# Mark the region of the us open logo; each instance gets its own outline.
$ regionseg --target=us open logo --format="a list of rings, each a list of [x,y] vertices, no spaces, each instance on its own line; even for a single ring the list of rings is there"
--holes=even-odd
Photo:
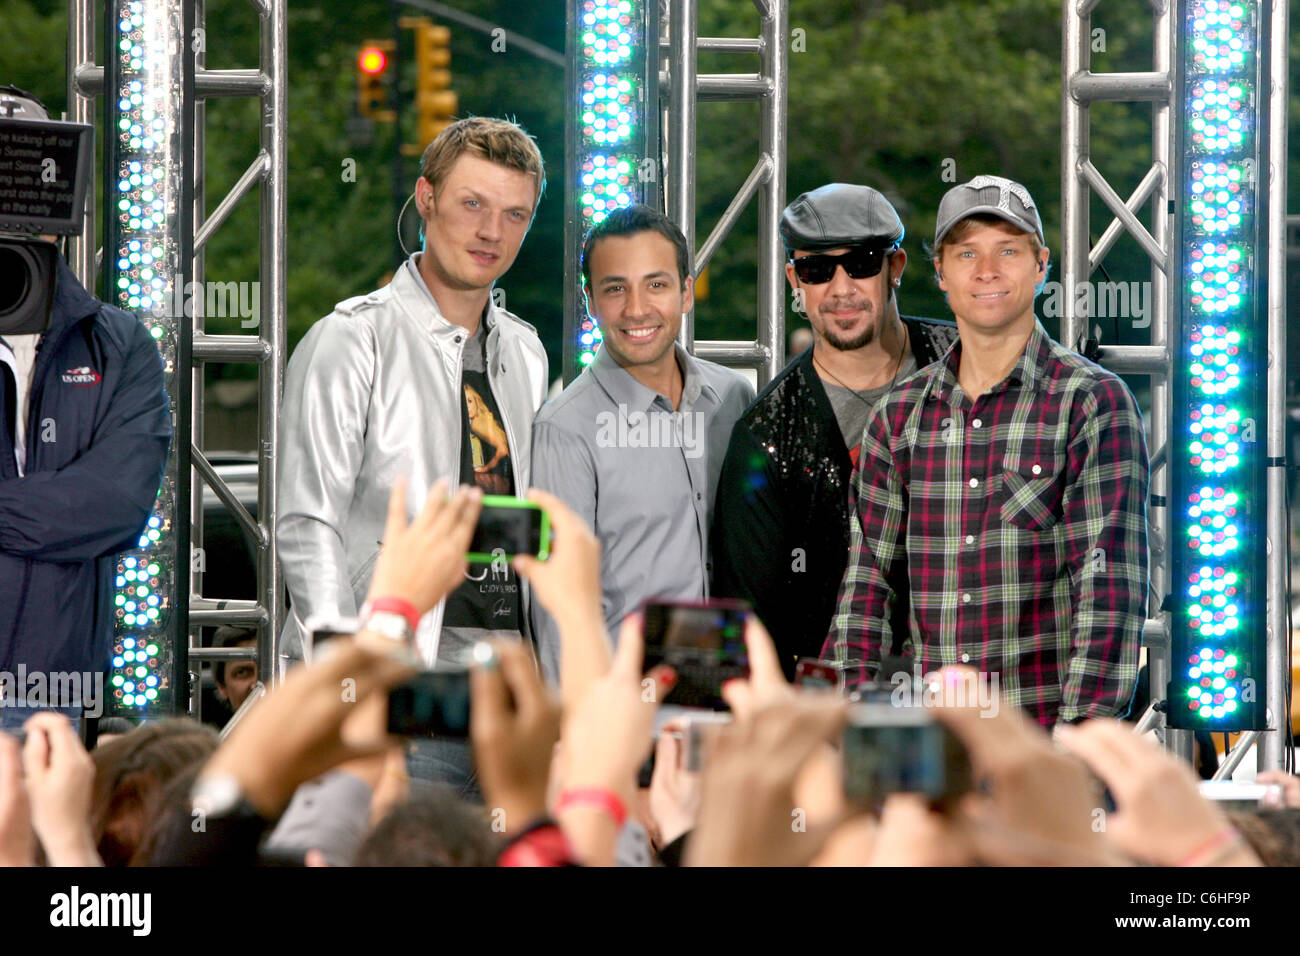
[[[101,375],[86,365],[66,370],[61,377],[63,382],[81,387],[88,387],[98,384],[101,380]]]

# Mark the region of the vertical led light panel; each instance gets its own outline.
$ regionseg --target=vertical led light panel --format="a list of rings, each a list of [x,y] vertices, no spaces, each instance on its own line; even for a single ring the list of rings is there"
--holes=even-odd
[[[164,0],[121,0],[106,4],[105,134],[105,285],[108,302],[141,317],[162,356],[175,436],[153,513],[135,547],[118,557],[112,597],[116,620],[109,684],[111,714],[135,718],[156,717],[173,713],[188,691],[176,687],[184,668],[189,561],[188,504],[180,500],[188,494],[189,438],[189,351],[193,288],[187,288],[182,264],[191,261],[190,191],[183,186],[192,144],[183,112],[192,101],[193,62],[184,5]]]
[[[571,106],[566,121],[566,310],[565,373],[566,382],[592,362],[603,336],[595,319],[587,314],[581,296],[580,253],[585,232],[616,208],[638,202],[657,206],[660,174],[658,132],[658,3],[653,0],[569,0],[568,13],[569,34],[566,72]]]
[[[1179,729],[1232,730],[1265,728],[1265,583],[1267,340],[1266,318],[1267,128],[1267,17],[1253,0],[1195,0],[1185,5],[1179,53],[1181,101],[1176,188],[1179,235],[1177,305],[1170,456],[1171,523],[1174,545],[1171,685],[1168,690],[1168,725]]]

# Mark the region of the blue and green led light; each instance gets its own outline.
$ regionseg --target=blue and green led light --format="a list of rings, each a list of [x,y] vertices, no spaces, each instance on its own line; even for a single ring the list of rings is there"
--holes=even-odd
[[[180,60],[172,51],[187,48],[179,14],[164,0],[125,0],[110,12],[107,44],[109,51],[106,155],[110,194],[106,229],[107,286],[113,293],[112,304],[139,315],[160,350],[175,421],[178,343],[185,311],[176,307],[180,250],[176,212],[182,201],[178,172],[184,164],[179,133],[181,73]],[[172,711],[173,594],[178,586],[175,527],[177,475],[176,453],[173,449],[154,509],[133,548],[118,556],[112,597],[115,628],[109,676],[112,713],[129,717],[157,717]]]
[[[1174,369],[1174,438],[1171,442],[1171,506],[1185,531],[1174,557],[1175,607],[1168,721],[1172,727],[1228,730],[1262,727],[1264,596],[1264,442],[1255,425],[1264,421],[1266,350],[1263,346],[1263,315],[1256,290],[1261,251],[1260,129],[1258,5],[1253,2],[1198,0],[1186,7],[1180,59],[1183,79],[1180,258],[1183,284],[1179,316],[1180,346]]]
[[[647,120],[645,0],[580,0],[577,6],[576,80],[577,108],[576,192],[580,232],[584,234],[615,209],[647,199],[642,167],[647,151]],[[578,324],[576,358],[580,370],[590,364],[603,339],[597,319],[586,314]]]

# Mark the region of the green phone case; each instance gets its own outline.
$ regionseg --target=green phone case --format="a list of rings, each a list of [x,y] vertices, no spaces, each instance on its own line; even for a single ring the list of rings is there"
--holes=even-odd
[[[547,560],[550,552],[551,530],[549,515],[540,505],[526,499],[510,496],[484,495],[481,506],[485,509],[491,507],[525,509],[532,509],[541,512],[540,540],[538,552],[535,556],[540,560]],[[495,559],[493,555],[475,552],[470,552],[467,556],[468,562],[475,564],[491,564]],[[513,558],[512,554],[506,558]]]

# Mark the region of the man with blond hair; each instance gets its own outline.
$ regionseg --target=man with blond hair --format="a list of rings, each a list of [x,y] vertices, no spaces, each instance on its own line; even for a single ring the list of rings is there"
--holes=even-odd
[[[475,485],[489,493],[522,495],[528,486],[531,427],[549,385],[547,359],[535,329],[493,302],[492,285],[513,265],[546,186],[542,157],[533,139],[514,122],[475,116],[450,125],[425,150],[413,200],[422,223],[422,245],[382,289],[341,302],[306,334],[288,365],[283,406],[278,543],[292,606],[283,647],[293,657],[309,617],[336,619],[358,615],[397,638],[412,638],[426,665],[461,662],[465,651],[481,638],[521,636],[524,618],[519,583],[513,571],[499,564],[471,567],[464,582],[422,619],[398,610],[362,608],[383,535],[390,489],[398,476],[407,477],[408,510],[415,514],[435,481]],[[423,741],[412,774],[466,785],[472,777],[468,748],[452,741]]]

